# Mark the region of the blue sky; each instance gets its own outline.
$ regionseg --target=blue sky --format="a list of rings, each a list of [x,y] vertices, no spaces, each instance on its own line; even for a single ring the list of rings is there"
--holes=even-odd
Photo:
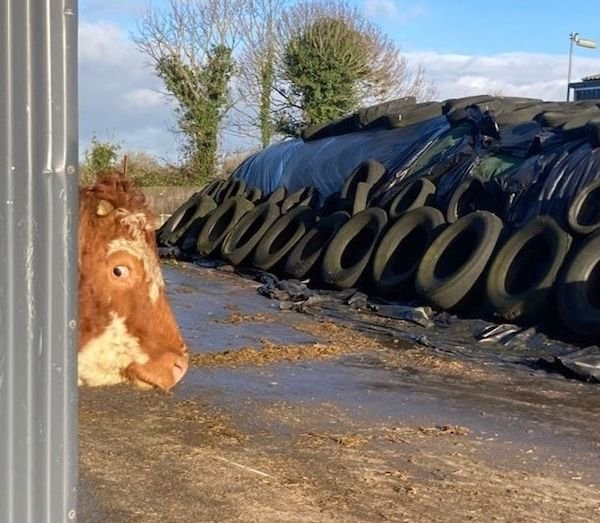
[[[575,30],[585,37],[600,40],[600,2],[582,2],[580,8],[568,7],[568,2],[556,0],[414,0],[350,0],[354,5],[368,15],[406,51],[440,51],[452,53],[487,54],[509,52],[536,52],[556,54],[566,53],[568,49],[568,34]],[[136,20],[150,2],[143,0],[125,0],[118,2],[107,0],[79,0],[81,19],[111,22],[130,30],[135,28]],[[166,4],[166,0],[153,0],[151,5],[158,6]]]
[[[573,30],[588,38],[600,39],[600,3],[591,1],[575,3],[569,6],[569,2],[554,0],[478,0],[455,0],[451,1],[427,0],[412,2],[401,0],[372,0],[371,2],[355,1],[356,6],[371,5],[372,12],[391,13],[386,23],[386,16],[373,16],[383,29],[394,38],[405,51],[423,50],[449,53],[490,54],[512,52],[563,54],[568,52],[568,36]]]
[[[557,0],[503,1],[447,0],[351,0],[362,13],[392,37],[413,66],[421,65],[438,90],[438,99],[490,92],[506,95],[528,96],[554,100],[565,99],[569,32],[576,31],[584,37],[600,41],[600,2],[583,2],[579,9]],[[160,93],[161,84],[145,64],[145,58],[136,51],[129,38],[138,18],[150,4],[149,0],[80,0],[80,142],[85,149],[92,135],[119,141],[125,150],[141,150],[165,158],[176,159],[178,147],[172,133],[173,123],[172,108]],[[573,79],[600,72],[600,49],[592,50],[575,47]],[[226,135],[221,148],[225,152],[250,146],[257,142]],[[153,0],[153,6],[164,4],[166,0]]]

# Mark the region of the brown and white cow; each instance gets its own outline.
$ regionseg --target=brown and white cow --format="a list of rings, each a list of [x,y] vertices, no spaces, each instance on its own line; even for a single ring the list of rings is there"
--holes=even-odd
[[[129,382],[141,388],[157,387],[166,390],[171,389],[185,374],[188,364],[188,352],[167,300],[156,248],[154,217],[146,204],[142,192],[122,173],[108,172],[100,175],[95,185],[80,189],[79,236],[79,334],[78,375],[80,384],[98,386]]]

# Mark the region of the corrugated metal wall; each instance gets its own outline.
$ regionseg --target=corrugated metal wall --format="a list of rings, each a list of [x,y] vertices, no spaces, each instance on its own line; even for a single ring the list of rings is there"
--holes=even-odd
[[[77,199],[77,66],[76,55],[77,29],[76,0],[1,0],[0,5],[0,412],[0,522],[57,522],[75,519],[77,456],[76,314],[77,308],[76,211]]]

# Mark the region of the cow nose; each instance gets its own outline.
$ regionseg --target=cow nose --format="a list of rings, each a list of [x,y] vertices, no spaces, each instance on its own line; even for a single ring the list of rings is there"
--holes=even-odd
[[[174,380],[174,385],[178,383],[182,379],[186,372],[188,368],[188,355],[186,348],[182,355],[177,355],[174,360],[173,365],[172,371]]]

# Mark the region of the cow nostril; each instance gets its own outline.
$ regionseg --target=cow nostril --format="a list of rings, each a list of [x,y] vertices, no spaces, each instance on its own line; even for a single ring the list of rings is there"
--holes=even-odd
[[[174,385],[180,381],[186,373],[187,367],[182,367],[178,365],[174,365],[173,370],[172,368],[172,373],[174,381],[173,385]]]
[[[179,356],[174,359],[173,364],[172,372],[176,383],[184,376],[187,371],[188,367],[188,357],[186,352],[183,356]]]

